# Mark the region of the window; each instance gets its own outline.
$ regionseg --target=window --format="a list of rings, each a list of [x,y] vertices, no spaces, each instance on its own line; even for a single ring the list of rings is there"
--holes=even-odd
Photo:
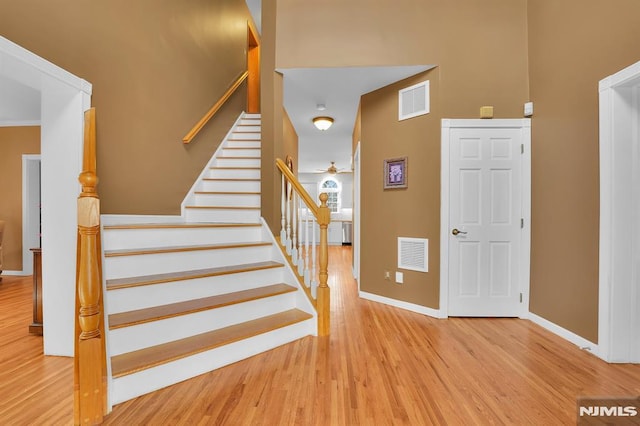
[[[320,183],[319,188],[319,193],[327,193],[328,197],[327,204],[329,208],[330,212],[338,212],[340,207],[340,197],[341,187],[340,183],[333,178],[326,178]]]

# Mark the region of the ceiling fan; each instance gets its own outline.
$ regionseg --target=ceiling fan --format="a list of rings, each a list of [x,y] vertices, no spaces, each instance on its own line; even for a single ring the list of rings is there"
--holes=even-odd
[[[353,172],[349,169],[339,169],[335,166],[335,162],[331,160],[331,165],[326,169],[316,169],[319,170],[315,173],[323,173],[336,174],[347,173],[351,173]]]

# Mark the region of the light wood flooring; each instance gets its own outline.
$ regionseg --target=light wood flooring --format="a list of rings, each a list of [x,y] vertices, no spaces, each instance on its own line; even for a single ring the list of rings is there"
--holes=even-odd
[[[349,248],[332,247],[330,251],[330,285],[332,289],[332,322],[330,338],[309,337],[207,374],[116,406],[104,423],[112,425],[419,425],[443,424],[567,425],[576,423],[576,398],[580,396],[640,396],[640,365],[609,365],[528,321],[513,319],[435,319],[357,298],[357,285],[350,275],[351,253]],[[72,367],[70,358],[42,357],[41,339],[27,334],[31,318],[31,280],[6,277],[0,287],[0,425],[62,425],[72,423]]]

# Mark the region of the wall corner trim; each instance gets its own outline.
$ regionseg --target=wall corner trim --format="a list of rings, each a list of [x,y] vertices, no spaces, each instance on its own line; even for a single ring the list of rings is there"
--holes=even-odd
[[[360,291],[359,296],[360,298],[375,302],[384,304],[406,310],[429,316],[435,318],[447,318],[442,315],[440,310],[435,309],[407,302],[378,295],[371,293]]]
[[[579,348],[588,352],[600,358],[601,357],[598,345],[554,323],[546,319],[531,312],[525,318],[560,337],[579,347]]]

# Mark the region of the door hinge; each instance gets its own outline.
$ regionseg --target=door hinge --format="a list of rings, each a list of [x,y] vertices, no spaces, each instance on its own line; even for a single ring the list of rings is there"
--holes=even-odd
[[[524,144],[521,144],[521,154],[524,154]]]
[[[523,301],[523,295],[521,292],[519,296],[520,303],[524,302]]]
[[[520,221],[521,227],[522,230],[524,227],[524,220],[525,219],[521,218],[521,223]]]

